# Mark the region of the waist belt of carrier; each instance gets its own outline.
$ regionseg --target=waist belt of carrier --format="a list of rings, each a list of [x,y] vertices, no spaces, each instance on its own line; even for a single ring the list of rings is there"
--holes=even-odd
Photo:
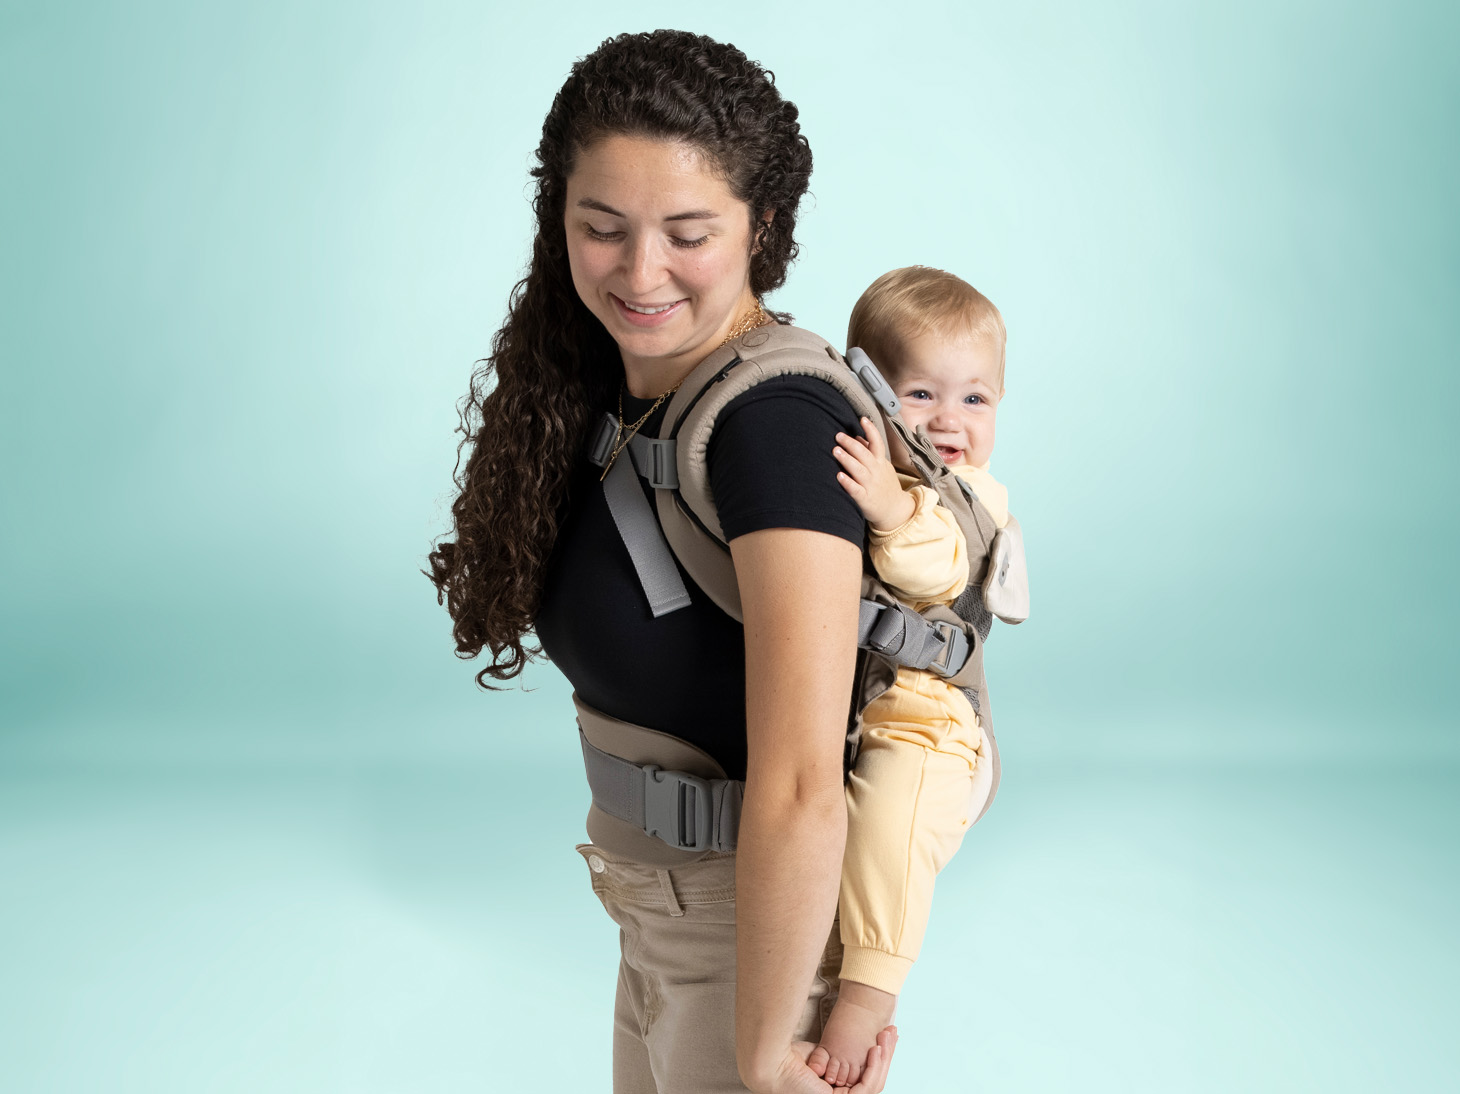
[[[681,772],[664,770],[653,764],[639,765],[593,747],[580,730],[580,741],[594,804],[605,812],[635,826],[675,848],[687,851],[730,851],[735,850],[744,786],[739,780],[703,778]]]
[[[630,472],[628,464],[655,489],[674,489],[679,486],[674,440],[636,435],[628,441],[627,456],[616,459],[604,479],[604,495],[616,526],[627,549],[655,618],[689,605],[690,598],[662,530],[646,496]],[[859,612],[858,647],[882,654],[901,666],[932,671],[943,677],[954,677],[963,666],[970,652],[966,634],[948,622],[928,620],[905,606],[862,600]],[[597,467],[606,463],[619,430],[616,416],[606,413],[590,446],[589,458]]]

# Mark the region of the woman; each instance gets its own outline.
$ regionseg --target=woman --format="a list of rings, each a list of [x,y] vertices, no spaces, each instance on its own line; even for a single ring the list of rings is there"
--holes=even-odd
[[[850,404],[820,379],[787,376],[761,385],[722,411],[708,457],[711,481],[741,593],[743,629],[689,582],[689,606],[654,618],[603,499],[602,472],[583,457],[590,426],[606,412],[617,416],[616,445],[640,429],[651,436],[677,386],[709,353],[773,320],[759,300],[781,284],[797,248],[792,233],[812,163],[793,105],[781,99],[768,74],[733,47],[687,33],[663,31],[611,39],[575,66],[545,120],[538,156],[533,260],[462,410],[469,455],[453,510],[456,538],[432,553],[433,580],[453,616],[459,656],[493,655],[477,680],[513,678],[532,654],[523,639],[533,629],[588,711],[681,737],[746,786],[736,852],[687,856],[668,867],[607,846],[583,846],[596,891],[624,930],[614,1041],[615,1092],[829,1091],[805,1063],[834,994],[840,947],[833,924],[845,827],[841,753],[852,681],[863,522],[836,480],[835,432],[858,432]],[[869,1056],[861,1094],[881,1091],[897,1035],[889,1028]]]

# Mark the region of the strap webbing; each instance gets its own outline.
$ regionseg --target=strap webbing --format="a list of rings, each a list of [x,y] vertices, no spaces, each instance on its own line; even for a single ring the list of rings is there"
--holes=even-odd
[[[706,778],[661,769],[655,765],[639,765],[603,751],[590,744],[580,728],[580,738],[587,776],[594,802],[600,809],[679,849],[690,851],[732,851],[736,845],[744,784],[738,780]]]
[[[621,452],[603,480],[604,495],[612,517],[633,564],[655,619],[689,605],[691,600],[654,511],[630,468],[646,479],[654,488],[676,488],[678,484],[673,442],[635,435],[630,441],[627,454]],[[589,461],[600,467],[606,464],[618,432],[618,421],[612,413],[601,419],[589,445]]]
[[[612,517],[634,566],[655,618],[688,606],[691,600],[656,517],[632,469],[631,461],[621,457],[615,460],[603,482],[604,495]]]
[[[900,604],[890,605],[863,599],[859,609],[858,646],[887,656],[899,665],[934,672],[945,677],[954,676],[963,666],[970,652],[967,634],[950,624],[931,621],[909,608]]]

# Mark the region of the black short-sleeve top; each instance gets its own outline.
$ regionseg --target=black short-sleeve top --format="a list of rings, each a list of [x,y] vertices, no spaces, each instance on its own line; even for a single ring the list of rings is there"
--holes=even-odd
[[[584,456],[572,479],[567,510],[547,570],[535,631],[542,647],[586,703],[616,718],[663,731],[691,742],[713,755],[732,778],[744,778],[746,757],[744,628],[712,602],[680,566],[692,604],[655,620],[604,499],[599,469]],[[861,435],[856,414],[843,395],[820,378],[782,375],[762,382],[729,403],[718,417],[707,453],[711,489],[727,540],[764,528],[787,527],[819,531],[862,544],[865,518],[835,478],[840,467],[832,453],[837,431]],[[633,422],[653,404],[624,394],[624,420]],[[667,399],[641,427],[647,435],[657,434],[668,406]]]

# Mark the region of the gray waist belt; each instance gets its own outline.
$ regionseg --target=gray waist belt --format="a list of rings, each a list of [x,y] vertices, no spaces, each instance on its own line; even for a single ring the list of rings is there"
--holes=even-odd
[[[681,772],[664,770],[655,765],[639,765],[604,752],[590,744],[580,729],[580,740],[594,804],[610,815],[627,822],[674,847],[687,851],[731,851],[735,849],[744,787],[743,781],[699,777]]]

